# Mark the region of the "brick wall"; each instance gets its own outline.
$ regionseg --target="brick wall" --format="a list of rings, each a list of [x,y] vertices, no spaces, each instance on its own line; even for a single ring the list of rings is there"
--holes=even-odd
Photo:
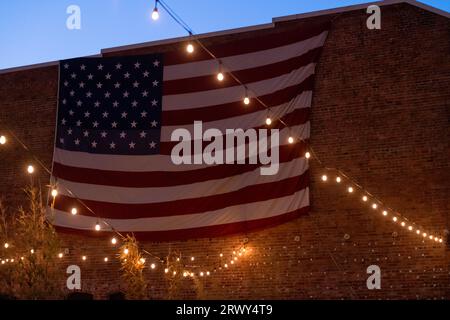
[[[432,231],[443,233],[449,226],[449,185],[450,35],[450,23],[447,18],[404,4],[382,7],[382,30],[368,30],[365,26],[366,13],[361,10],[334,15],[331,30],[318,66],[312,116],[312,146],[327,167],[339,167],[387,204]],[[348,298],[371,299],[401,299],[405,298],[450,299],[449,245],[438,245],[421,239],[363,205],[356,195],[345,194],[345,186],[320,182],[321,168],[312,162],[312,210],[310,215],[271,229],[239,236],[166,243],[143,243],[145,248],[163,257],[171,250],[180,251],[185,257],[196,256],[196,262],[211,268],[218,261],[220,252],[228,254],[248,237],[251,254],[228,271],[218,270],[209,278],[182,279],[179,283],[176,298],[265,299],[335,299]],[[0,119],[14,131],[47,166],[51,165],[54,131],[58,72],[56,66],[0,74]],[[63,235],[64,242],[70,253],[60,271],[65,273],[65,266],[76,263],[82,267],[82,290],[94,293],[96,298],[105,298],[108,293],[121,289],[119,266],[112,258],[116,253],[108,241]],[[24,170],[30,158],[16,142],[3,146],[0,155],[0,191],[12,207],[22,199],[21,189],[29,180]],[[222,42],[234,37],[251,37],[260,32],[282,32],[288,28],[301,28],[305,22],[331,18],[327,16],[280,23],[274,29],[212,38],[205,43]],[[152,298],[166,298],[169,284],[160,269],[147,272]],[[382,273],[382,290],[367,290],[366,285],[366,268],[373,264],[379,265]],[[113,54],[131,54],[180,49],[180,45],[172,44],[123,52]],[[41,168],[37,176],[43,184],[48,183],[48,175]],[[109,256],[113,262],[103,263],[104,256]],[[88,256],[87,262],[80,261],[83,254]]]

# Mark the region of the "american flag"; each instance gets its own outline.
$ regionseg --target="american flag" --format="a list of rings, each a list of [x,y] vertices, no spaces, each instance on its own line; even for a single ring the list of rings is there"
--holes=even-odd
[[[199,47],[191,55],[181,49],[161,54],[70,59],[60,62],[57,124],[53,159],[52,182],[58,188],[58,196],[49,211],[50,219],[58,229],[83,233],[92,233],[97,222],[101,223],[102,231],[110,230],[110,226],[121,232],[132,232],[139,238],[155,240],[168,240],[220,236],[251,231],[283,223],[309,212],[308,163],[304,156],[310,133],[309,117],[316,64],[328,32],[328,25],[315,25],[310,27],[247,39],[235,40],[209,47],[221,60],[220,64]],[[171,142],[171,133],[177,128],[185,128],[193,132],[193,121],[203,121],[203,129],[216,128],[223,132],[227,129],[268,128],[264,123],[269,112],[254,96],[270,107],[270,116],[275,120],[270,127],[280,129],[280,166],[277,174],[265,176],[260,174],[260,164],[173,164],[170,155],[175,142]],[[238,83],[229,75],[230,71],[246,84],[247,89]],[[225,76],[224,81],[218,81],[215,76],[221,68]],[[242,101],[246,94],[250,95],[251,103],[245,106]],[[292,144],[287,142],[290,135],[301,137]],[[77,215],[70,214],[73,207],[77,209]],[[287,127],[275,118],[282,118]]]

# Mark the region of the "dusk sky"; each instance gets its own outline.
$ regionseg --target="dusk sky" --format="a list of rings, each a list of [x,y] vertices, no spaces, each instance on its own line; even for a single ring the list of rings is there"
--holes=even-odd
[[[38,1],[24,0],[0,1],[0,69],[8,68],[75,57],[97,54],[105,48],[183,36],[187,33],[179,26],[161,9],[161,18],[155,23],[150,17],[154,4],[153,0],[42,0]],[[203,33],[272,22],[272,17],[308,12],[368,2],[366,1],[344,0],[326,0],[304,1],[283,0],[273,1],[249,0],[198,0],[194,1],[176,0],[165,1],[185,20],[196,33]],[[66,10],[69,5],[78,5],[81,10],[81,30],[69,30],[66,26],[67,15]],[[422,2],[448,12],[450,11],[450,1],[440,0],[423,0]]]

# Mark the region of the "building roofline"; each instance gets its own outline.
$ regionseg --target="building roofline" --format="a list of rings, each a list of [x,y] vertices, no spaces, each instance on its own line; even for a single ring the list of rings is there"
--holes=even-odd
[[[386,0],[384,1],[380,1],[370,2],[354,5],[335,8],[285,16],[272,18],[272,23],[263,24],[206,33],[195,35],[195,37],[199,39],[233,34],[268,29],[273,28],[276,23],[304,19],[314,17],[336,14],[364,9],[371,5],[384,6],[405,3],[450,19],[450,13],[444,11],[422,3],[412,0]],[[85,57],[99,57],[103,54],[127,50],[137,49],[146,47],[170,44],[185,41],[189,39],[189,36],[183,36],[174,38],[152,41],[129,45],[120,46],[102,49],[99,54]],[[52,66],[58,65],[59,61],[60,60],[10,68],[0,70],[0,74]]]

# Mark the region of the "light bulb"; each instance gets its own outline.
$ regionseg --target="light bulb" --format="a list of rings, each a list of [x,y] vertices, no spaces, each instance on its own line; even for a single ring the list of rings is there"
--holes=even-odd
[[[124,254],[127,255],[128,255],[129,251],[128,248],[125,248],[123,251]]]
[[[405,227],[406,223],[405,222],[401,222],[401,226],[404,227]]]
[[[108,262],[108,257],[105,257],[104,260],[106,262]]]
[[[5,136],[1,135],[3,136],[0,136],[0,144],[3,145],[5,144],[7,140]]]
[[[365,203],[368,199],[367,196],[363,196],[362,199]]]
[[[190,42],[186,47],[186,51],[189,53],[193,53],[194,51],[194,47]]]
[[[272,121],[273,120],[269,117],[267,117],[265,122],[267,126],[268,125],[271,125]]]
[[[139,260],[140,264],[144,264],[146,260],[144,258],[140,258]]]
[[[53,189],[51,192],[52,197],[55,198],[56,197],[58,193],[56,189]]]
[[[428,236],[426,235],[428,234],[424,232],[422,235],[424,237]]]
[[[377,209],[377,205],[375,202],[373,205],[372,203],[372,208],[375,209]]]
[[[30,174],[32,174],[34,171],[34,167],[31,165],[30,164],[27,168],[27,172]]]
[[[341,178],[339,177],[340,176],[336,177],[336,182],[339,183],[341,182]]]
[[[389,215],[388,214],[388,213],[385,209],[382,214],[385,216]]]
[[[429,238],[431,241],[433,239],[433,235],[430,235]]]
[[[436,237],[433,239],[437,242],[439,240],[438,237]]]
[[[219,256],[222,257],[223,257],[223,254],[221,252]]]
[[[439,242],[442,243],[443,241],[442,237],[441,239],[440,237]]]
[[[397,217],[393,217],[393,221],[396,222],[397,222],[398,218]]]
[[[157,266],[153,263],[150,265],[151,269],[155,269],[156,267]]]
[[[250,103],[250,98],[247,96],[246,96],[243,101],[245,105],[249,105]]]
[[[99,223],[98,222],[95,226],[95,230],[98,231],[100,231],[101,227]]]
[[[234,261],[232,260],[229,262],[232,264],[234,264]]]
[[[111,242],[114,246],[117,242],[117,240],[114,236],[111,240]]]
[[[77,210],[75,207],[71,209],[71,213],[72,215],[76,215],[77,214]]]
[[[209,270],[208,272],[207,270],[206,275],[209,276],[210,274]],[[440,239],[440,242],[443,242],[441,240],[443,239]]]
[[[412,225],[411,227],[410,225],[408,228],[409,231],[412,231],[413,229]]]
[[[191,261],[194,261],[196,259],[193,257],[191,257]]]
[[[348,187],[348,192],[351,193],[354,191],[353,187]]]
[[[417,234],[420,234],[420,230],[418,228],[416,231]]]
[[[311,155],[310,152],[306,152],[305,154],[305,158],[308,159],[312,156]]]
[[[204,276],[204,272],[200,272],[200,276],[203,277]]]
[[[288,141],[291,145],[294,141],[294,139],[291,135],[288,139]]]
[[[4,246],[6,249],[10,246],[9,245],[8,243],[5,243]]]
[[[217,75],[217,79],[220,81],[223,81],[224,79],[224,74],[221,72],[220,71]]]
[[[154,21],[158,20],[159,18],[159,13],[157,8],[155,7],[153,11],[151,16]]]
[[[228,268],[228,264],[225,264],[224,267],[227,268]]]
[[[183,277],[187,277],[188,276],[188,272],[183,272]]]
[[[174,277],[177,273],[176,271],[173,271],[173,272]]]
[[[60,258],[64,257],[63,256],[63,253],[59,253],[58,256]]]
[[[34,254],[34,249],[31,249],[30,252],[32,254]]]
[[[167,269],[166,267],[164,270],[165,273],[168,273],[169,271],[168,267]]]
[[[82,260],[85,261],[86,261],[87,257],[86,256],[82,256]]]

